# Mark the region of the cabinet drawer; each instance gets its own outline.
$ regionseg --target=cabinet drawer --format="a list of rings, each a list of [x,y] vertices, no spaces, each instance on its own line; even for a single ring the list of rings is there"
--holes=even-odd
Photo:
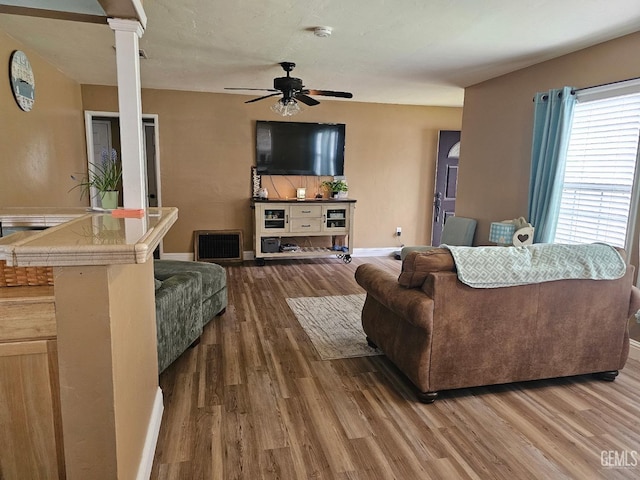
[[[298,233],[301,232],[320,232],[322,223],[320,218],[292,218],[290,224],[290,231]]]
[[[20,303],[0,302],[0,341],[31,338],[47,338],[56,336],[56,330],[55,307],[53,301],[48,302],[28,302]],[[9,288],[19,288],[17,287],[6,287]]]
[[[290,214],[292,218],[318,217],[322,217],[322,205],[295,205],[290,207]]]

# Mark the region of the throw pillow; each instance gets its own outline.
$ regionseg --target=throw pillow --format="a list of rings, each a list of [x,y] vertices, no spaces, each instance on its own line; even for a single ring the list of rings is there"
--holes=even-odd
[[[409,253],[405,258],[402,265],[402,270],[398,279],[399,285],[409,288],[421,287],[429,273],[439,271],[455,271],[455,264],[453,258],[449,250],[444,248],[435,248],[424,252],[415,251]]]

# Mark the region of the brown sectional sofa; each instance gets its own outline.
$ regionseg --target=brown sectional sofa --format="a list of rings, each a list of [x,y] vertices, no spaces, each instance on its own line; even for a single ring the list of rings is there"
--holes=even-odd
[[[425,252],[412,252],[404,260],[399,279],[371,264],[360,265],[356,272],[356,281],[368,292],[362,314],[362,325],[369,342],[379,347],[385,354],[418,388],[420,400],[427,403],[434,401],[438,391],[469,387],[593,373],[600,373],[604,379],[613,380],[626,361],[629,347],[628,320],[640,307],[640,290],[632,286],[634,266],[629,266],[625,275],[617,280],[562,280],[529,285],[487,289],[472,288],[458,281],[452,256],[447,249],[438,248]]]

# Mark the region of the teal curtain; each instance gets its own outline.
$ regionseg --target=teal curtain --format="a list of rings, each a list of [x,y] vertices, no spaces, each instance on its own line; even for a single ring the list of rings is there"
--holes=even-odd
[[[555,234],[560,205],[566,158],[575,102],[575,96],[571,87],[565,87],[535,94],[534,102],[534,117],[533,138],[531,160],[531,173],[529,187],[528,220],[535,228],[534,243],[549,243],[553,241]]]

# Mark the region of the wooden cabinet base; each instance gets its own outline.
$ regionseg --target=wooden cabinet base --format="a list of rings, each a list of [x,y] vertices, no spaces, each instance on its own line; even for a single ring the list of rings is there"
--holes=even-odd
[[[39,340],[24,342],[0,343],[0,417],[2,425],[0,429],[0,478],[9,479],[65,478],[58,385],[56,340]]]
[[[58,364],[53,287],[9,287],[0,289],[0,479],[62,479],[66,478],[63,446],[59,386]]]

